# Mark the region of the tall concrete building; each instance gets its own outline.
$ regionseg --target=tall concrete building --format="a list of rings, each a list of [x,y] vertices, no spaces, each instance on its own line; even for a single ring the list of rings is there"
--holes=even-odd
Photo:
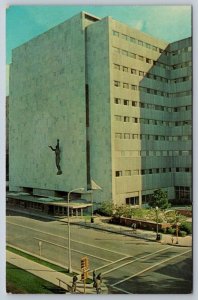
[[[102,187],[102,191],[94,194],[94,201],[98,202],[111,200],[116,204],[142,205],[147,202],[153,191],[159,188],[167,191],[169,198],[181,202],[190,202],[192,193],[191,166],[191,142],[192,84],[191,37],[169,44],[132,28],[109,17],[101,19],[83,12],[13,50],[10,77],[10,93],[9,106],[10,124],[9,147],[10,165],[9,178],[11,191],[28,190],[35,194],[65,193],[75,188],[82,187],[89,191],[91,178]],[[47,145],[55,146],[58,138],[60,143],[62,175],[57,175],[54,154]]]

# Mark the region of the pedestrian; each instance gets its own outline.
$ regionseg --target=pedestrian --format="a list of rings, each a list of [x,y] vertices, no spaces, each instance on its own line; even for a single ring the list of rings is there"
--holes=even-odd
[[[171,241],[172,239],[172,245],[174,242],[174,237],[172,235]]]
[[[75,293],[76,291],[76,284],[78,279],[76,275],[73,276],[72,288],[72,292]]]
[[[100,272],[97,276],[97,278],[100,282],[101,285],[102,282],[102,276]]]
[[[93,287],[96,288],[96,274],[94,269],[93,274]]]
[[[132,223],[132,226],[131,226],[134,233],[136,230],[136,223]]]
[[[102,277],[101,273],[99,273],[96,278],[96,288],[97,294],[100,294],[101,293],[101,289]]]
[[[96,290],[97,294],[100,294],[101,292],[101,283],[99,279],[98,278],[97,276],[96,281]]]

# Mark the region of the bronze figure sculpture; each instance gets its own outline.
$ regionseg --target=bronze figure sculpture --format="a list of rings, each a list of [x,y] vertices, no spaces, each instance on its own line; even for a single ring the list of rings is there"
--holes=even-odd
[[[61,175],[62,173],[60,165],[60,150],[59,143],[59,139],[57,139],[57,144],[55,148],[54,148],[51,146],[48,147],[52,149],[51,150],[55,152],[56,166],[58,170],[57,175]]]

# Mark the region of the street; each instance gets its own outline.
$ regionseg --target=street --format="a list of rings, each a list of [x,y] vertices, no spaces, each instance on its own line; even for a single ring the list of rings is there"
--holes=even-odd
[[[151,293],[187,293],[191,292],[192,287],[192,255],[191,248],[187,248],[161,244],[123,235],[108,232],[71,224],[72,268],[80,273],[80,260],[84,255],[88,256],[91,270],[95,269],[97,274],[101,272],[103,278],[109,288],[109,293],[134,293],[138,294]],[[68,227],[67,223],[33,218],[29,218],[23,215],[10,213],[7,217],[7,243],[43,257],[49,259],[66,267],[68,266]]]

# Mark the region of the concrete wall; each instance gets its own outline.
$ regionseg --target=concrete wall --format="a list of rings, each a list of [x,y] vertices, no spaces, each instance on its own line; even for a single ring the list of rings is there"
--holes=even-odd
[[[86,60],[87,74],[87,80],[89,88],[89,122],[90,126],[87,128],[88,132],[88,137],[90,144],[90,174],[92,178],[98,185],[102,187],[102,191],[98,191],[94,192],[94,201],[99,202],[112,200],[112,175],[111,166],[112,162],[111,155],[111,126],[110,85],[109,62],[109,31],[108,18],[105,18],[91,25],[87,29],[87,46],[86,44],[87,52]]]
[[[78,187],[86,187],[87,182],[86,177],[86,143],[85,110],[85,63],[84,32],[82,29],[82,15],[80,14],[53,28],[45,33],[17,48],[13,52],[13,60],[11,65],[10,106],[10,190],[15,190],[21,187],[30,187],[51,190],[66,191]],[[56,146],[56,139],[60,140],[62,175],[56,175],[57,171],[55,163],[55,154],[48,147],[48,145]]]

